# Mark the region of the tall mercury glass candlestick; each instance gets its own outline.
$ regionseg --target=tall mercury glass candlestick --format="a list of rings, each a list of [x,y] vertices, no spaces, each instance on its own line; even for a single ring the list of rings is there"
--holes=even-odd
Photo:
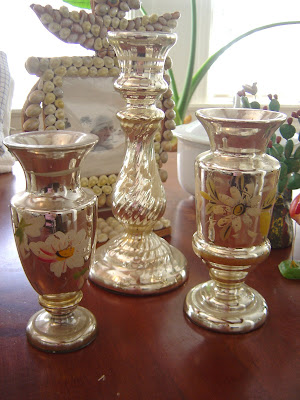
[[[153,232],[154,225],[164,214],[166,203],[165,194],[157,168],[154,149],[154,133],[159,127],[164,116],[163,111],[157,108],[156,103],[158,99],[167,89],[167,84],[163,78],[164,64],[168,51],[176,43],[176,35],[167,33],[141,32],[109,32],[108,36],[110,44],[114,47],[119,63],[121,72],[115,83],[115,87],[126,100],[126,108],[117,114],[126,137],[126,152],[123,166],[120,172],[113,195],[112,210],[115,217],[125,226],[125,231],[112,239],[96,251],[95,260],[90,272],[90,279],[100,286],[117,292],[137,295],[156,294],[174,289],[184,283],[187,278],[187,263],[183,254]]]

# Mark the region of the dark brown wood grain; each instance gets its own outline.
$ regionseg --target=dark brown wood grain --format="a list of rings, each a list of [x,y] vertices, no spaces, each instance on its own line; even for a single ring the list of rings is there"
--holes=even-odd
[[[167,166],[169,178],[165,186],[168,204],[166,214],[172,221],[172,235],[168,240],[186,254],[190,269],[190,276],[186,284],[173,292],[151,297],[134,297],[118,295],[101,289],[89,281],[84,288],[84,297],[81,304],[93,312],[99,324],[99,334],[95,341],[84,349],[68,354],[46,354],[31,347],[26,341],[25,330],[28,319],[39,308],[37,296],[27,280],[18,259],[11,228],[9,209],[9,199],[23,184],[22,177],[11,174],[0,175],[0,237],[1,243],[0,274],[0,399],[11,400],[182,400],[206,399],[211,400],[271,400],[298,400],[300,396],[300,282],[287,280],[280,275],[277,264],[291,256],[291,248],[272,251],[269,259],[248,275],[247,283],[261,293],[267,301],[270,313],[265,325],[252,333],[238,335],[218,334],[193,325],[183,314],[183,302],[188,290],[197,284],[208,279],[208,270],[192,251],[191,240],[196,227],[194,201],[178,184],[176,170],[176,154],[171,154]],[[299,234],[296,240],[295,258],[300,259]]]

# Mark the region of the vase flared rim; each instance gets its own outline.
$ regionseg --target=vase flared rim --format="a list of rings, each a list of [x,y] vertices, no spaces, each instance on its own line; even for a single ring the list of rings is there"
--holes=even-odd
[[[273,121],[280,121],[284,122],[287,118],[286,114],[280,112],[267,110],[257,109],[233,108],[204,108],[196,111],[197,118],[204,119],[217,122],[217,121],[221,122],[225,121],[235,123],[242,123],[240,122],[255,124],[267,124]]]
[[[72,131],[64,131],[54,130],[52,131],[38,131],[18,133],[4,138],[3,142],[8,148],[15,149],[27,149],[34,150],[32,149],[47,151],[59,150],[63,151],[70,150],[77,150],[75,149],[90,147],[94,145],[98,142],[98,137],[94,134]],[[38,143],[38,138],[45,140]],[[56,141],[53,140],[56,136]]]

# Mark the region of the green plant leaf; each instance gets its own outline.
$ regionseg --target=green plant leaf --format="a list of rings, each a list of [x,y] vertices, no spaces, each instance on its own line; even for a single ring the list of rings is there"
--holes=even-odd
[[[279,104],[278,100],[274,99],[272,99],[269,104],[269,110],[278,112],[280,109],[280,102]]]
[[[246,96],[242,96],[241,99],[243,109],[244,108],[251,108],[248,98]]]
[[[288,178],[287,174],[285,177],[279,180],[278,184],[277,189],[279,193],[283,193],[286,187],[288,179]]]
[[[237,37],[224,46],[206,60],[199,69],[193,77],[192,80],[190,89],[187,94],[185,92],[185,97],[182,95],[180,99],[180,103],[178,107],[179,114],[181,119],[183,119],[185,115],[187,109],[193,95],[198,86],[208,71],[218,58],[228,49],[233,45],[242,39],[254,33],[267,29],[275,27],[287,25],[300,24],[300,21],[289,21],[283,22],[275,23],[258,27],[247,32]]]
[[[140,12],[141,11],[143,15],[147,15],[147,13],[143,6],[141,4],[140,8]]]
[[[278,160],[280,160],[281,156],[278,152],[275,147],[275,144],[274,146],[268,149],[268,154],[270,154],[270,155]]]
[[[289,260],[285,260],[280,263],[278,267],[282,276],[288,279],[300,279],[300,263],[299,261]]]
[[[291,155],[294,147],[294,144],[292,140],[290,138],[286,143],[284,152],[287,159],[290,158]]]
[[[298,173],[293,173],[288,179],[287,188],[291,190],[295,190],[300,188],[300,174]]]
[[[282,153],[283,155],[284,148],[281,144],[275,143],[274,142],[273,146],[281,157]]]
[[[194,69],[196,51],[197,31],[196,0],[191,0],[191,41],[189,61],[186,77],[182,94],[178,100],[177,108],[179,117],[183,122],[186,112],[190,99],[189,95],[192,85]]]
[[[176,105],[178,102],[179,97],[176,83],[174,74],[172,69],[170,69],[168,70],[171,80],[171,87],[173,94],[173,99]]]
[[[281,164],[281,167],[279,179],[284,179],[287,175],[288,168],[286,164],[283,162],[279,163]]]
[[[291,159],[286,159],[285,162],[288,168],[288,173],[297,172],[299,171],[300,167],[300,161],[299,159],[289,158]]]
[[[64,2],[72,5],[76,7],[88,9],[91,9],[90,0],[63,0]]]
[[[292,138],[296,132],[296,128],[292,125],[288,124],[283,124],[279,129],[281,134],[283,138],[287,140]]]
[[[294,154],[294,157],[295,159],[299,159],[300,157],[300,145],[296,150]]]
[[[260,103],[256,101],[252,101],[250,104],[251,108],[254,109],[260,109]]]

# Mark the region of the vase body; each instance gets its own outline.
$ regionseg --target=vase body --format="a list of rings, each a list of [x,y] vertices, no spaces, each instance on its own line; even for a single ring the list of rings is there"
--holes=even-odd
[[[176,41],[176,35],[148,32],[109,32],[109,40],[116,52],[121,70],[120,76],[115,83],[115,87],[126,100],[126,108],[117,114],[126,137],[126,155],[113,194],[112,210],[117,220],[123,224],[125,231],[112,239],[96,251],[95,260],[90,273],[90,279],[95,283],[105,288],[122,293],[138,295],[159,293],[176,288],[187,279],[186,259],[180,252],[154,233],[153,228],[157,220],[161,218],[164,213],[166,205],[165,195],[156,164],[154,148],[154,133],[159,128],[164,115],[162,111],[156,107],[156,101],[167,89],[167,84],[163,78],[164,64],[168,51]]]
[[[11,201],[11,212],[14,235],[19,256],[26,275],[32,286],[39,295],[39,302],[44,309],[36,313],[30,320],[27,326],[27,336],[30,343],[36,347],[49,352],[69,352],[85,346],[95,338],[97,328],[96,321],[92,313],[82,307],[76,307],[82,297],[81,289],[88,276],[93,251],[97,219],[97,197],[81,190],[79,169],[81,161],[97,141],[97,136],[73,132],[55,131],[51,132],[31,132],[8,137],[5,144],[21,163],[26,179],[26,190],[15,195]]]
[[[193,250],[208,265],[211,280],[192,289],[186,297],[185,308],[186,313],[195,323],[213,330],[225,332],[246,332],[260,326],[265,320],[267,313],[267,306],[263,297],[244,283],[249,270],[266,259],[270,251],[270,244],[267,238],[275,199],[280,167],[278,160],[265,154],[265,149],[272,134],[285,119],[285,115],[268,111],[241,109],[208,109],[199,111],[195,114],[207,131],[210,140],[211,150],[198,156],[195,165],[195,190],[197,230],[193,237]]]
[[[275,249],[288,247],[292,245],[294,234],[293,222],[289,212],[292,198],[292,193],[290,190],[286,190],[283,194],[278,194],[274,205],[270,229],[268,237],[271,243],[271,247]]]

